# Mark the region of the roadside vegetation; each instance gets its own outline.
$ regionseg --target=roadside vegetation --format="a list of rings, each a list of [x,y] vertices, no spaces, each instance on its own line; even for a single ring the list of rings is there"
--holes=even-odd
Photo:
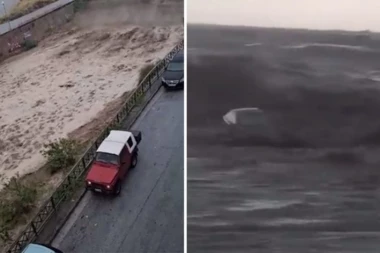
[[[56,173],[63,169],[66,169],[74,165],[76,161],[76,157],[78,153],[79,149],[79,143],[74,140],[60,138],[57,142],[55,142],[44,145],[44,150],[41,151],[42,155],[47,159],[47,167],[51,174]]]
[[[47,5],[56,1],[58,0],[20,0],[6,15],[0,18],[0,24],[17,19],[18,18],[30,13]]]
[[[15,177],[5,186],[2,192],[0,199],[0,238],[3,242],[9,240],[11,235],[8,232],[12,227],[16,225],[18,221],[25,219],[25,215],[29,213],[34,207],[37,196],[37,189],[34,185],[30,185],[26,184],[19,179],[19,177]]]
[[[29,174],[22,177],[13,177],[10,181],[0,192],[0,248],[12,240],[19,231],[15,228],[24,226],[36,212],[41,203],[54,192],[55,186],[48,183],[52,176],[60,175],[58,178],[62,179],[77,161],[78,159],[88,147],[92,140],[85,140],[79,141],[72,139],[61,138],[54,142],[45,145],[41,153],[46,158],[46,163],[41,169],[34,173]],[[139,75],[139,84],[144,78],[154,68],[155,64],[148,64],[141,68]],[[131,93],[130,90],[121,95],[122,105]],[[112,129],[122,129],[122,124],[117,124]],[[91,139],[95,139],[100,132],[95,132]],[[137,103],[140,103],[142,98],[139,98]]]
[[[60,139],[56,142],[47,144],[41,152],[47,160],[46,164],[38,171],[34,175],[33,173],[22,177],[17,176],[11,179],[0,192],[0,239],[4,244],[12,238],[12,234],[9,232],[19,225],[27,223],[37,206],[39,201],[45,197],[47,192],[49,193],[49,185],[47,185],[45,180],[53,174],[59,173],[64,174],[67,172],[76,161],[80,149],[80,145],[76,141],[68,139]]]
[[[141,68],[139,75],[138,84],[140,84],[143,80],[150,72],[155,66],[155,64],[154,63],[150,63],[145,65]]]

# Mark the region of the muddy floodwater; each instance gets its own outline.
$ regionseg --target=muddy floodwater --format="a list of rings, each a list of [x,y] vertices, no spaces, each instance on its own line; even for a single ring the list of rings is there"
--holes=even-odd
[[[379,252],[380,245],[380,35],[365,36],[361,34],[349,33],[199,26],[190,26],[188,30],[188,191],[188,252],[279,252],[283,253],[332,252]],[[259,108],[266,119],[267,127],[240,127],[234,124],[226,124],[223,116],[234,108]],[[256,117],[252,114],[245,117]]]

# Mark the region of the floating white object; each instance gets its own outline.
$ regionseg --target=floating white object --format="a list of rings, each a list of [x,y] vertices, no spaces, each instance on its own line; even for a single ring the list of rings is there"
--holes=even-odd
[[[255,121],[259,115],[261,116],[263,112],[261,109],[254,107],[250,108],[239,108],[230,110],[228,113],[223,116],[223,119],[226,124],[230,125],[234,124],[238,124],[240,122],[244,123],[248,123],[248,125],[251,120]]]
[[[243,46],[250,47],[256,46],[260,46],[263,44],[261,43],[248,43],[250,44],[246,44]]]

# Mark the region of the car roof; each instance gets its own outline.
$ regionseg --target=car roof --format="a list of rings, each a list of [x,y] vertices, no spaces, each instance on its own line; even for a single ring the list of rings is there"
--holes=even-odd
[[[132,133],[127,131],[113,130],[111,130],[110,133],[97,149],[97,152],[101,152],[110,154],[119,155],[127,142],[127,141],[132,135]]]
[[[185,52],[181,51],[179,52],[173,57],[172,62],[183,62],[184,60],[184,53]]]
[[[27,245],[27,247],[21,252],[24,253],[55,253],[54,251],[42,245],[36,244],[30,243],[32,244]]]

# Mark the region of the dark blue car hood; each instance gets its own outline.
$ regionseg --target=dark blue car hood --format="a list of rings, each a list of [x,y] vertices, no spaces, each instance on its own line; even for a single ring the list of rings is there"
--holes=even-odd
[[[163,73],[163,78],[166,80],[179,80],[184,77],[184,72],[182,71],[165,71],[164,75]]]

